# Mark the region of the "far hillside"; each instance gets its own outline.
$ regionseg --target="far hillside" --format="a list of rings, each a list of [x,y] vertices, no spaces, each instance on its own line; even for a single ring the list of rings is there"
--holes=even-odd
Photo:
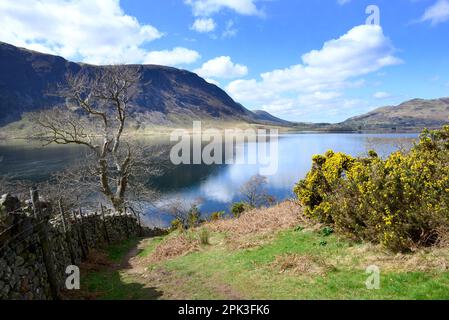
[[[336,129],[357,130],[368,131],[372,130],[377,131],[419,131],[425,128],[437,128],[448,123],[449,111],[449,98],[442,98],[440,99],[425,100],[423,99],[414,99],[400,104],[396,106],[388,106],[379,108],[363,115],[354,117],[347,120],[332,127]]]

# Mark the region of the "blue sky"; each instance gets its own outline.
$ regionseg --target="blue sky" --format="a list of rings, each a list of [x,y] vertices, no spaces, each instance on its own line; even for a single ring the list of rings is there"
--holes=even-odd
[[[97,64],[114,63],[149,63],[170,65],[193,71],[224,89],[236,100],[250,109],[263,109],[288,120],[322,122],[337,122],[380,106],[395,104],[413,98],[435,98],[449,95],[449,0],[317,0],[311,1],[291,0],[72,0],[1,0],[0,5],[1,20],[0,40],[20,46],[63,56],[67,59]],[[380,25],[366,25],[367,15],[365,11],[368,5],[377,5],[380,13]]]

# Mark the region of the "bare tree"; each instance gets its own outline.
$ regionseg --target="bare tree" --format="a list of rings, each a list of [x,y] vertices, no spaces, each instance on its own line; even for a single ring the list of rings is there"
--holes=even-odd
[[[274,197],[269,195],[266,188],[267,182],[266,176],[256,175],[252,177],[241,187],[240,192],[244,198],[246,203],[250,206],[255,208],[260,207],[264,205],[269,205],[273,204],[275,200]]]
[[[123,141],[124,134],[132,100],[138,92],[138,84],[140,77],[140,67],[126,66],[109,66],[101,69],[94,76],[84,72],[67,76],[67,85],[59,90],[57,94],[66,99],[66,106],[40,112],[32,117],[39,130],[35,136],[47,144],[74,144],[86,146],[90,152],[88,161],[92,161],[94,165],[88,169],[93,176],[97,177],[100,192],[110,201],[115,210],[120,211],[124,209],[130,178],[143,156],[143,151],[128,142]]]
[[[185,199],[177,198],[173,198],[167,206],[169,215],[173,217],[174,221],[178,222],[186,229],[197,226],[201,221],[201,214],[198,208],[203,201],[204,200],[200,198],[196,199],[192,202]]]

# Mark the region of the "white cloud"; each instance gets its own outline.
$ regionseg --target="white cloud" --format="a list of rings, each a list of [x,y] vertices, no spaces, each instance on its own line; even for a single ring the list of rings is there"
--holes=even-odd
[[[185,3],[191,6],[195,16],[200,16],[207,17],[219,12],[224,9],[228,9],[232,10],[241,15],[262,15],[262,11],[257,8],[256,4],[257,0],[185,0]]]
[[[268,72],[261,74],[261,79],[237,80],[230,83],[226,88],[233,98],[250,108],[262,108],[279,116],[300,117],[306,114],[311,118],[315,115],[325,117],[357,106],[361,102],[356,99],[346,99],[343,94],[345,89],[356,87],[364,84],[363,79],[357,78],[378,71],[384,67],[398,64],[402,62],[393,55],[394,49],[389,39],[385,37],[380,26],[370,25],[362,25],[355,27],[339,38],[325,42],[321,49],[308,52],[302,56],[302,63],[285,68]]]
[[[223,31],[222,36],[224,38],[229,38],[233,37],[237,34],[238,30],[234,27],[234,22],[233,20],[229,20],[226,24],[225,30]]]
[[[377,99],[384,99],[389,98],[391,97],[391,93],[390,95],[389,93],[380,91],[381,92],[378,92],[374,93],[373,97]]]
[[[196,19],[191,27],[191,29],[201,33],[206,33],[214,31],[216,27],[215,21],[211,18],[203,18],[199,19]]]
[[[210,60],[204,63],[201,68],[194,71],[199,75],[203,77],[217,78],[228,79],[236,78],[245,76],[248,72],[248,68],[244,65],[238,64],[233,63],[229,56],[221,56]]]
[[[337,3],[340,5],[344,5],[350,2],[352,0],[337,0]]]
[[[135,17],[128,15],[121,9],[119,0],[67,0],[63,1],[51,0],[30,1],[26,0],[17,0],[13,1],[0,1],[0,14],[2,22],[0,30],[0,40],[11,44],[41,51],[48,53],[61,55],[69,59],[96,64],[125,62],[126,63],[141,63],[148,53],[142,46],[146,43],[162,37],[163,33],[153,26],[148,24],[141,24]]]
[[[181,47],[177,47],[172,50],[153,51],[148,53],[145,58],[144,61],[145,64],[152,64],[170,66],[177,66],[186,64],[190,64],[196,61],[200,58],[200,54],[196,51]]]
[[[449,0],[438,0],[435,4],[426,9],[425,13],[423,15],[420,20],[422,22],[430,21],[432,25],[435,25],[449,20]]]

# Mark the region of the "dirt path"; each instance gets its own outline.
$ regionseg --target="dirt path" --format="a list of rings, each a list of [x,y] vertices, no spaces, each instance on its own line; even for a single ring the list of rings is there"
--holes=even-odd
[[[155,297],[154,295],[142,298],[157,299],[167,299],[171,300],[182,299],[191,299],[192,297],[182,289],[191,285],[187,279],[173,272],[161,267],[149,270],[147,259],[138,256],[148,245],[152,239],[148,238],[140,241],[138,245],[130,250],[123,258],[120,263],[116,265],[116,270],[121,273],[124,277],[129,279],[145,288],[150,288],[160,293],[160,296]],[[216,292],[218,296],[228,299],[236,300],[243,299],[241,295],[228,285],[214,281],[203,284],[208,291]],[[195,283],[195,286],[202,284]]]

